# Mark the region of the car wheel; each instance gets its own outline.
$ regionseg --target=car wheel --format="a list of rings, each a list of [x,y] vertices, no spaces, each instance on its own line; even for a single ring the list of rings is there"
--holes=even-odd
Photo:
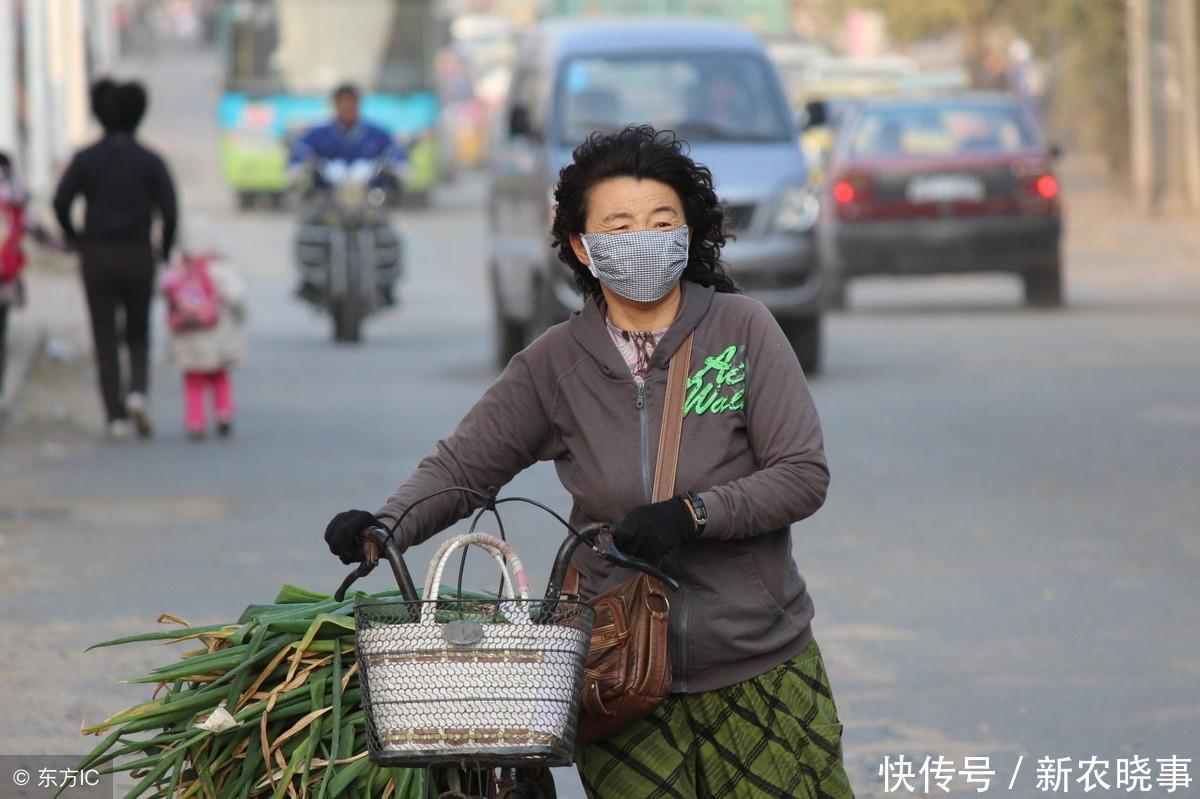
[[[237,208],[241,211],[247,211],[253,209],[256,203],[257,197],[256,193],[249,191],[237,191],[236,196]]]
[[[828,310],[845,310],[847,306],[847,281],[843,276],[832,273],[826,273],[823,277],[824,305]]]
[[[550,278],[539,278],[535,280],[533,295],[536,303],[532,318],[527,329],[527,337],[529,341],[534,340],[552,326],[560,322],[565,318],[561,306],[550,284]]]
[[[522,350],[526,344],[526,329],[523,323],[509,319],[504,313],[497,286],[495,272],[491,269],[493,317],[493,354],[495,367],[502,372],[514,355]]]
[[[501,316],[498,307],[495,311],[494,326],[494,362],[497,369],[502,371],[513,357],[524,348],[526,342],[524,325]]]
[[[788,319],[781,319],[780,323],[805,373],[812,376],[820,371],[822,356],[822,324],[820,315]]]
[[[1057,264],[1051,268],[1031,271],[1022,274],[1025,303],[1028,307],[1051,308],[1061,307],[1064,303],[1061,266]]]

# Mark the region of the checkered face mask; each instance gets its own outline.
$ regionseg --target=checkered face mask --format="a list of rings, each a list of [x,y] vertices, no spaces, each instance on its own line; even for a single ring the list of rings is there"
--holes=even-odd
[[[589,270],[601,283],[620,296],[636,302],[653,302],[663,298],[678,281],[687,264],[688,248],[688,227],[684,225],[668,230],[648,230],[615,234],[603,233],[588,233],[581,237],[589,259]]]

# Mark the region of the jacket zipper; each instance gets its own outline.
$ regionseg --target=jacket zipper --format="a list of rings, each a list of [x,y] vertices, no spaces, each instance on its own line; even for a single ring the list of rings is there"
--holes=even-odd
[[[644,493],[648,503],[653,501],[650,471],[648,414],[645,393],[645,383],[643,378],[635,376],[636,392],[635,404],[639,414],[642,477]],[[680,692],[686,691],[687,683],[686,675],[687,671],[687,630],[690,610],[687,600],[687,586],[681,584],[680,590],[674,602],[673,612],[681,614],[682,621],[675,649],[679,656],[679,663],[674,680]]]
[[[688,660],[687,633],[690,614],[690,605],[688,601],[688,589],[682,577],[682,570],[677,567],[677,574],[680,584],[680,588],[672,611],[681,614],[681,621],[676,649],[679,656],[678,670],[675,679],[678,693],[686,693],[688,684],[687,679]]]
[[[652,502],[652,489],[650,473],[648,415],[646,406],[645,383],[643,378],[635,376],[636,392],[636,399],[635,403],[639,413],[641,453],[641,468],[644,494],[647,502]]]

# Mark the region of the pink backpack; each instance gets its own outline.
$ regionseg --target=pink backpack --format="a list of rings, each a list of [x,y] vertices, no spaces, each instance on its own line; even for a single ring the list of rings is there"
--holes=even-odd
[[[168,325],[173,332],[183,333],[206,329],[215,326],[219,318],[221,303],[208,271],[210,257],[184,256],[182,260],[165,278],[164,289],[168,304]]]
[[[25,218],[23,205],[0,193],[0,285],[18,278],[25,264],[25,257],[22,248],[22,239],[25,234]]]

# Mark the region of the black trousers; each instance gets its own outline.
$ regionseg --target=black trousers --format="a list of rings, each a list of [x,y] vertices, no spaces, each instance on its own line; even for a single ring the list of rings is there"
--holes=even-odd
[[[100,390],[108,421],[126,418],[125,397],[128,393],[148,393],[150,312],[155,282],[155,259],[150,245],[93,242],[85,245],[82,254],[82,274],[90,315]],[[127,387],[122,380],[121,357],[122,344],[128,353],[129,377]]]

